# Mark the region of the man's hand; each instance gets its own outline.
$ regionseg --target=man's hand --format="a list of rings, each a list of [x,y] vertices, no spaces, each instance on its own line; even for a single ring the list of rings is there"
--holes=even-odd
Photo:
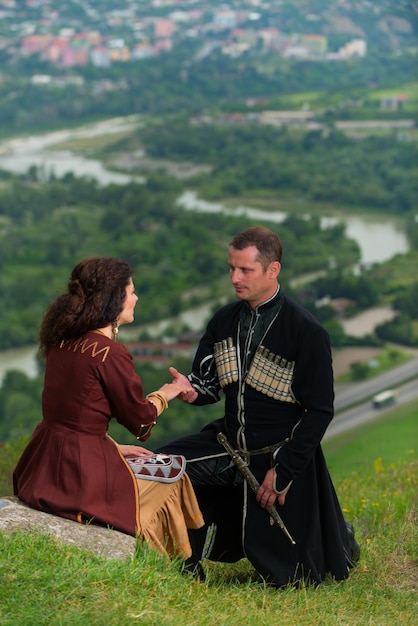
[[[256,497],[257,501],[259,502],[261,507],[269,509],[273,507],[276,502],[280,505],[284,505],[287,492],[288,488],[283,492],[279,494],[273,488],[275,476],[275,472],[274,468],[270,468],[267,472],[263,482],[260,486],[257,492]]]

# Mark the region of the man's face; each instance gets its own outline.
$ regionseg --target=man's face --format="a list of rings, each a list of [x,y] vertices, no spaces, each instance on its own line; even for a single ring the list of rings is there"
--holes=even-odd
[[[242,250],[238,250],[230,246],[228,260],[232,285],[234,286],[237,298],[248,301],[251,307],[254,308],[274,295],[277,288],[277,278],[280,272],[280,263],[277,261],[272,262],[265,271],[260,262],[255,260],[258,252],[256,246],[250,246]]]

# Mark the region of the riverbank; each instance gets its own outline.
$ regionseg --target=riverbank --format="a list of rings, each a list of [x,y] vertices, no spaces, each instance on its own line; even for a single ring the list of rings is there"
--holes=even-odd
[[[36,357],[37,351],[37,346],[27,346],[1,351],[0,352],[0,388],[2,384],[7,371],[15,370],[23,373],[30,378],[36,377],[38,373],[38,366]]]
[[[109,170],[102,161],[88,157],[88,144],[86,140],[113,134],[130,132],[146,121],[136,115],[123,118],[115,118],[92,124],[38,135],[17,137],[0,143],[0,169],[19,174],[25,173],[33,166],[39,167],[46,174],[53,173],[57,176],[62,176],[70,172],[77,176],[92,178],[96,180],[99,185],[118,184],[122,185],[132,181],[141,182],[144,178],[132,176],[126,168],[126,172]],[[381,263],[392,258],[396,255],[408,252],[410,248],[407,236],[399,224],[399,219],[394,216],[374,216],[367,213],[352,215],[335,206],[336,214],[322,216],[321,227],[325,228],[341,222],[345,225],[346,236],[356,241],[360,249],[360,263],[365,264]],[[220,212],[238,217],[244,215],[259,223],[268,222],[280,223],[287,217],[287,211],[277,210],[265,210],[253,206],[239,205],[231,208],[221,203],[210,202],[198,197],[193,190],[185,189],[178,199],[178,205],[189,211],[212,213]],[[75,151],[68,147],[82,139],[84,150]],[[185,168],[188,172],[190,164],[185,164]],[[179,171],[182,164],[177,163]],[[149,165],[152,160],[148,159]]]
[[[384,262],[399,254],[403,254],[409,251],[410,247],[408,239],[397,218],[389,216],[379,217],[370,214],[358,215],[340,214],[338,216],[323,215],[320,219],[320,225],[323,229],[335,226],[339,223],[344,223],[346,236],[356,242],[360,250],[360,263],[365,266]],[[267,222],[281,224],[289,214],[280,210],[264,210],[243,204],[239,204],[232,208],[228,207],[221,203],[208,201],[199,197],[194,191],[185,190],[178,199],[178,205],[187,210],[199,213],[221,213],[235,217],[245,216],[259,223]]]
[[[398,314],[390,307],[375,307],[366,310],[351,318],[341,321],[342,325],[346,334],[353,337],[360,338],[368,335],[374,332],[375,328],[382,323],[390,321]]]
[[[137,116],[129,116],[125,118],[115,118],[75,128],[64,129],[36,135],[20,136],[0,142],[0,168],[16,174],[25,174],[30,168],[34,166],[39,168],[48,175],[53,172],[58,178],[72,172],[75,176],[93,178],[101,185],[117,184],[124,185],[133,181],[142,182],[143,178],[108,170],[100,160],[89,158],[80,153],[76,153],[71,150],[58,147],[72,140],[85,139],[125,132],[127,133],[138,126],[139,121]]]
[[[4,378],[6,371],[15,369],[24,373],[31,378],[35,377],[38,373],[38,366],[36,358],[37,346],[28,346],[0,352],[0,387]],[[394,313],[389,307],[376,307],[367,310],[352,318],[342,321],[345,332],[356,337],[361,337],[373,332],[375,327],[384,321],[393,317]],[[336,378],[350,371],[351,365],[358,362],[365,363],[379,355],[384,348],[374,347],[350,347],[337,350],[333,355],[334,373]],[[201,333],[208,316],[211,304],[205,304],[190,310],[184,311],[179,314],[179,321],[183,324],[187,324],[193,332]],[[142,327],[123,328],[121,335],[122,340],[133,340],[137,338],[139,333],[145,331],[156,340],[162,337],[166,328],[172,326],[173,320],[161,320],[160,322]],[[408,348],[397,347],[407,351]]]
[[[0,388],[2,384],[7,371],[15,370],[23,373],[30,378],[36,377],[38,373],[38,369],[36,357],[37,348],[36,345],[4,351],[0,351]],[[367,362],[378,355],[383,350],[380,348],[345,348],[335,352],[333,356],[334,371],[335,377],[341,376],[349,371],[352,363],[359,362]]]

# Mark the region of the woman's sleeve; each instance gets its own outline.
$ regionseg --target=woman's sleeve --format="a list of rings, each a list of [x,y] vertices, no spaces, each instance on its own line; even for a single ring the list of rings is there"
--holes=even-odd
[[[113,351],[105,361],[101,370],[102,382],[112,416],[122,425],[141,441],[145,441],[150,435],[152,427],[156,424],[159,412],[155,403],[145,397],[141,379],[136,372],[132,357],[124,347],[120,346],[119,351]]]

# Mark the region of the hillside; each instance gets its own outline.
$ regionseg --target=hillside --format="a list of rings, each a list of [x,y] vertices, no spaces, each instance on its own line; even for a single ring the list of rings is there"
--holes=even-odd
[[[2,583],[0,590],[0,620],[3,625],[38,623],[41,610],[43,623],[76,626],[83,624],[125,626],[134,622],[146,626],[171,626],[182,621],[191,626],[246,626],[250,624],[261,626],[306,624],[310,626],[342,624],[360,626],[416,626],[418,572],[416,559],[417,531],[417,477],[416,452],[411,451],[409,444],[417,408],[414,404],[412,414],[395,415],[360,432],[353,441],[340,443],[333,450],[327,445],[325,452],[346,517],[354,522],[361,548],[361,561],[348,580],[338,584],[328,580],[317,589],[288,589],[278,592],[256,578],[246,559],[234,564],[205,563],[209,581],[204,585],[181,577],[176,563],[169,563],[140,547],[132,560],[104,559],[73,546],[63,546],[46,537],[19,532],[9,535],[0,533],[0,547],[3,556]]]

